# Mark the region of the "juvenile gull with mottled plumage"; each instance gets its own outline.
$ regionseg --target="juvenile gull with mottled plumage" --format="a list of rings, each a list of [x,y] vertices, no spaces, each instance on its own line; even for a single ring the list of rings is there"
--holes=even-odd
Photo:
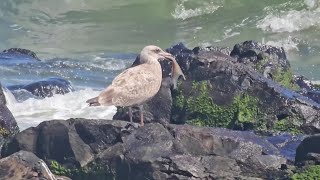
[[[129,112],[130,122],[132,122],[132,106],[138,106],[140,114],[140,121],[141,125],[144,125],[143,110],[143,103],[151,99],[159,90],[161,85],[162,79],[162,71],[161,66],[158,60],[168,59],[168,60],[172,61],[172,77],[175,88],[177,79],[181,76],[185,79],[180,67],[174,58],[170,53],[165,52],[160,48],[153,45],[148,46],[144,47],[140,54],[140,65],[133,67],[127,69],[121,73],[113,80],[111,85],[101,92],[99,96],[85,101],[91,106],[101,106],[99,105],[108,106],[114,105],[116,106],[129,107]]]

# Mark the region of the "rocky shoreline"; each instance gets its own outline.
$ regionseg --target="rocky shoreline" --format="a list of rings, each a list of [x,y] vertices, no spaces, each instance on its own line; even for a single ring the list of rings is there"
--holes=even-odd
[[[293,75],[284,50],[251,41],[236,44],[233,49],[212,47],[188,49],[181,43],[167,49],[177,60],[188,80],[179,82],[178,90],[172,90],[171,64],[163,61],[163,80],[161,88],[157,95],[145,105],[147,125],[137,128],[127,126],[128,116],[123,108],[119,107],[117,113],[112,120],[72,119],[66,120],[55,120],[43,122],[36,127],[32,127],[20,132],[12,115],[6,106],[5,96],[0,87],[0,145],[1,149],[0,170],[0,179],[69,179],[152,179],[287,179],[320,178],[320,151],[319,146],[320,118],[319,89],[305,78]],[[44,90],[39,94],[30,92],[34,95],[43,97],[67,93],[73,90],[72,85],[63,79],[51,79],[33,83],[31,87]],[[18,51],[20,55],[28,55],[38,61],[34,52],[28,51]],[[14,53],[18,50],[13,49],[2,53]],[[10,88],[21,88],[30,86],[23,85]],[[133,64],[139,63],[139,56]],[[61,88],[67,90],[63,91],[56,90]],[[137,115],[133,119],[138,121]]]

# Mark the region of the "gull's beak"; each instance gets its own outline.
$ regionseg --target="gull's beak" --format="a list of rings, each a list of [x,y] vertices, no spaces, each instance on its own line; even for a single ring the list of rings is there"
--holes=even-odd
[[[184,80],[186,80],[185,76],[182,71],[179,65],[172,54],[171,54],[163,51],[158,54],[160,55],[166,59],[170,60],[171,62],[172,60],[172,77],[173,85],[173,89],[177,89],[177,82],[180,76],[182,76]]]
[[[173,55],[164,51],[163,51],[159,53],[157,53],[165,59],[167,59],[171,61],[175,61],[174,57],[172,56]]]

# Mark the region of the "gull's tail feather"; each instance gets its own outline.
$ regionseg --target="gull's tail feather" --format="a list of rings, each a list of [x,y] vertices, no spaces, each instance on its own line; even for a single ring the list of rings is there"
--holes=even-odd
[[[101,105],[98,101],[98,97],[94,97],[96,98],[92,98],[86,101],[86,103],[90,104],[88,105],[91,106],[100,106]]]

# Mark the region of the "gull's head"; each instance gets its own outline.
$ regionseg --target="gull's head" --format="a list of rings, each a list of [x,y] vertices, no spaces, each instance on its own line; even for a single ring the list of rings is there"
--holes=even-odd
[[[140,55],[140,62],[142,59],[142,63],[144,63],[148,61],[154,61],[166,59],[173,61],[174,58],[173,57],[171,54],[164,51],[159,47],[154,45],[149,45],[145,47],[144,47],[141,52]]]

